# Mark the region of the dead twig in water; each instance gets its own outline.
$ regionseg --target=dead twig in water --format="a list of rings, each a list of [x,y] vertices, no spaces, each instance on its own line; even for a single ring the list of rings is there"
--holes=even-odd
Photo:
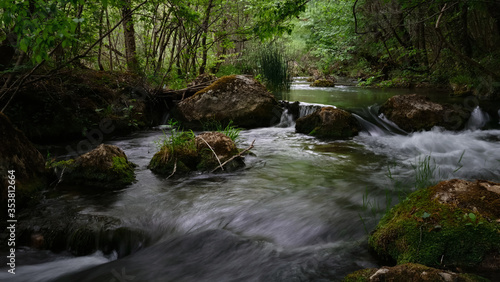
[[[173,171],[166,179],[168,179],[174,175],[176,171],[177,165],[177,157],[175,160]]]
[[[254,144],[255,140],[253,140],[250,146],[244,150],[239,153],[239,154],[232,157],[226,161],[218,167],[217,167],[211,171],[211,173],[215,172],[218,168],[221,168],[228,163],[234,159],[238,157],[242,157],[240,156],[244,154],[244,153],[248,151],[254,147]]]

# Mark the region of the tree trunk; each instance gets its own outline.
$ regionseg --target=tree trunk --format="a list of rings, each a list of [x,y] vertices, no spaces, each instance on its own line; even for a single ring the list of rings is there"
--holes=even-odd
[[[208,34],[208,29],[210,16],[212,7],[213,0],[209,0],[208,5],[206,12],[206,13],[202,26],[203,31],[202,40],[201,45],[202,43],[202,61],[201,65],[199,69],[199,74],[204,74],[207,62],[208,48],[206,43]]]
[[[125,5],[122,9],[122,16],[124,20],[123,23],[126,57],[127,67],[128,71],[135,73],[139,73],[139,66],[136,51],[135,33],[134,24],[131,11],[131,2],[132,1],[128,0]]]

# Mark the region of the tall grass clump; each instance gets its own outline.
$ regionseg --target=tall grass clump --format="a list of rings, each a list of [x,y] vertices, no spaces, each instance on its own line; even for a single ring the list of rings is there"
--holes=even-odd
[[[171,130],[171,134],[169,137],[163,130],[163,137],[155,141],[154,142],[159,150],[165,147],[169,149],[169,151],[173,153],[182,148],[195,150],[195,145],[194,141],[195,135],[192,130],[188,131],[184,131],[178,127],[178,122],[173,120],[169,120],[168,123]]]
[[[292,69],[290,66],[288,58],[284,51],[274,44],[270,44],[263,47],[257,57],[259,65],[258,72],[260,77],[268,89],[274,94],[279,96],[289,92],[292,81]]]
[[[215,131],[220,132],[224,134],[230,138],[233,142],[236,142],[239,138],[239,134],[240,136],[241,129],[233,125],[233,121],[231,119],[229,122],[226,126],[222,126],[224,125],[219,121],[215,120],[211,120],[203,123],[203,129],[206,131]]]

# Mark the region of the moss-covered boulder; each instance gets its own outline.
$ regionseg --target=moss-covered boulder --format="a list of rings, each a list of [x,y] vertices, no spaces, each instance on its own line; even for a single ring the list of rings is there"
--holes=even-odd
[[[169,176],[174,174],[181,175],[193,171],[211,171],[240,153],[233,140],[224,134],[219,132],[206,132],[196,136],[189,133],[181,133],[184,139],[180,141],[176,141],[179,137],[166,143],[153,157],[148,167],[155,173],[162,175]],[[238,156],[223,166],[224,170],[233,170],[243,166],[244,164],[242,157]]]
[[[435,282],[439,281],[448,282],[485,282],[490,280],[474,275],[470,274],[457,273],[449,271],[428,267],[420,264],[409,263],[390,267],[383,267],[379,269],[373,268],[360,270],[346,276],[343,280],[343,282],[374,282],[393,281],[416,282],[424,281]]]
[[[429,130],[435,126],[440,126],[450,130],[458,130],[463,128],[467,121],[470,115],[470,111],[466,111],[465,109],[458,106],[454,107],[450,105],[443,105],[433,102],[426,96],[415,94],[399,95],[389,98],[380,108],[379,112],[383,114],[389,119],[399,126],[403,130],[410,132],[422,130]]]
[[[26,137],[23,133],[14,127],[7,116],[0,112],[0,165],[1,199],[2,207],[7,207],[9,196],[9,190],[14,193],[10,193],[16,197],[9,197],[15,200],[16,211],[19,211],[33,200],[36,202],[37,192],[47,186],[47,174],[45,168],[45,161],[42,155]],[[6,217],[6,210],[3,210],[1,218]]]
[[[420,190],[412,194],[405,200],[394,207],[385,215],[369,238],[369,245],[381,258],[402,264],[411,262],[439,268],[459,268],[475,272],[500,274],[500,184],[486,181],[480,181],[472,182],[457,179],[441,182],[435,186]]]
[[[49,166],[55,171],[59,178],[59,183],[63,185],[81,185],[111,189],[118,189],[135,182],[135,174],[134,169],[136,165],[128,161],[127,157],[121,149],[113,145],[102,144],[93,150],[74,159],[52,163]]]
[[[211,170],[228,160],[239,153],[239,151],[234,141],[224,134],[219,132],[206,132],[196,136],[196,144],[199,157],[199,161],[197,167],[197,169],[202,171]],[[238,168],[244,166],[244,162],[240,156],[224,166],[224,170],[233,170]]]
[[[195,138],[195,135],[187,132],[182,132],[166,141],[164,145],[160,149],[153,157],[147,167],[156,174],[169,176],[174,173],[181,174],[196,170],[198,162],[198,155]]]
[[[200,127],[202,122],[211,121],[219,121],[223,124],[227,124],[232,120],[238,127],[251,128],[269,126],[279,121],[281,110],[275,97],[270,93],[266,89],[262,84],[251,78],[240,75],[223,76],[209,86],[199,91],[194,95],[180,102],[177,107],[176,111],[179,119],[183,121],[185,126],[193,128]]]
[[[310,85],[312,87],[334,87],[335,85],[335,81],[332,79],[316,79],[318,80],[314,80]]]
[[[339,139],[343,139],[355,136],[357,135],[361,128],[360,124],[353,115],[346,111],[331,107],[324,107],[311,114],[300,118],[296,120],[296,131],[299,133],[303,133],[314,136],[321,137]]]

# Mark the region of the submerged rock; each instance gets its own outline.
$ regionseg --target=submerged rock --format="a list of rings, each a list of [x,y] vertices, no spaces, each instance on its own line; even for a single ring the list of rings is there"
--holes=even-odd
[[[74,160],[56,162],[49,165],[59,176],[59,183],[66,184],[85,185],[95,187],[112,189],[121,188],[134,182],[135,180],[135,174],[134,169],[136,165],[128,161],[127,157],[121,149],[113,145],[102,144],[95,149],[87,153],[82,155]]]
[[[9,189],[15,197],[15,207],[18,211],[28,205],[30,201],[37,197],[37,192],[47,186],[47,175],[45,167],[45,161],[42,155],[26,137],[23,133],[14,127],[7,116],[0,112],[0,163],[1,199],[2,207],[7,207],[9,196]],[[4,209],[0,218],[5,218],[7,209]]]
[[[352,137],[359,133],[361,126],[353,115],[346,111],[331,107],[324,107],[311,114],[300,118],[296,120],[296,132],[308,134],[313,136],[330,138],[341,139]]]
[[[272,94],[268,92],[264,86],[255,80],[241,75],[233,75],[220,78],[209,86],[199,91],[194,95],[182,101],[178,104],[177,111],[179,117],[183,122],[191,127],[199,127],[203,122],[215,120],[227,125],[232,120],[238,127],[251,128],[269,126],[274,122],[278,122],[282,109],[279,107],[278,102]]]
[[[392,267],[383,267],[379,269],[371,268],[373,269],[366,269],[360,270],[346,276],[343,280],[343,282],[358,282],[369,281],[373,282],[394,281],[432,281],[455,282],[464,282],[485,281],[489,281],[484,278],[469,274],[456,273],[454,272],[433,268],[418,264],[409,263],[407,264],[399,265]]]
[[[407,263],[417,263],[432,267],[456,268],[493,276],[500,274],[500,184],[486,181],[471,182],[455,179],[441,182],[435,186],[420,190],[412,194],[404,201],[395,206],[385,215],[369,238],[369,245],[381,258],[402,264]]]
[[[459,107],[455,107],[448,105],[443,105],[432,102],[427,96],[413,94],[407,95],[399,95],[389,98],[381,107],[379,112],[382,113],[402,129],[409,132],[421,130],[429,130],[435,126],[440,126],[450,130],[457,130],[463,128],[470,114],[471,113]]]
[[[224,134],[219,132],[206,132],[194,137],[194,134],[183,132],[175,139],[181,141],[171,141],[161,147],[160,151],[154,155],[148,166],[153,172],[162,175],[169,176],[175,174],[184,174],[193,171],[210,171],[218,167],[226,161],[239,153],[234,141]],[[225,170],[232,170],[244,166],[243,157],[236,157],[224,166]]]

